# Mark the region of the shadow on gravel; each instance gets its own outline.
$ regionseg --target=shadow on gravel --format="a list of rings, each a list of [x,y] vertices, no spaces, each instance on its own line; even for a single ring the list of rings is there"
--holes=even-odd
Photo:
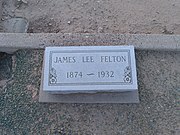
[[[12,55],[11,55],[4,53],[0,52],[0,81],[5,80],[7,80],[11,78],[12,74]]]

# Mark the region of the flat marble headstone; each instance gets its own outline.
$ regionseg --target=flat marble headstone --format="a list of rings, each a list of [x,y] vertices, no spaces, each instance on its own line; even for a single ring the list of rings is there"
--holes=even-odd
[[[47,92],[53,94],[62,94],[83,93],[88,93],[111,92],[130,92],[137,91],[138,88],[137,83],[136,67],[134,50],[134,46],[77,46],[75,47],[47,47],[45,50],[44,64],[43,73],[43,78],[42,86],[43,92]]]

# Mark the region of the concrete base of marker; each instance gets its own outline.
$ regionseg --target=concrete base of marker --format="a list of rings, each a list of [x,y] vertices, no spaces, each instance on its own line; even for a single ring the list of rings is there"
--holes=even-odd
[[[42,85],[43,83],[43,75],[42,73],[41,82],[39,97],[39,102],[50,103],[50,102],[57,103],[139,103],[139,95],[138,90],[130,92],[126,92],[108,93],[99,93],[87,94],[83,93],[71,94],[51,94],[47,92],[44,92],[43,89]],[[42,70],[43,72],[44,70],[44,65]]]
[[[139,103],[139,96],[138,91],[128,92],[110,93],[104,93],[86,94],[55,94],[51,94],[47,92],[43,92],[42,87],[40,89],[39,98],[39,102],[50,103],[50,102],[57,103]]]
[[[62,94],[58,94],[56,95],[47,93],[42,91],[42,89],[41,88],[39,98],[39,102],[43,102],[66,103],[139,103],[138,92],[136,91],[132,92],[116,93],[105,93],[87,94],[68,94],[64,95]]]

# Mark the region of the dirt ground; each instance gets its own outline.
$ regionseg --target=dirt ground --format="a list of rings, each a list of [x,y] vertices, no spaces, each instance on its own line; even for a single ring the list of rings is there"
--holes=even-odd
[[[28,4],[23,3],[21,4],[15,4],[14,0],[4,0],[4,19],[10,18],[15,16],[18,17],[23,17],[28,19],[30,23],[29,32],[37,33],[41,32],[66,33],[126,33],[136,33],[159,34],[163,33],[166,34],[180,34],[180,14],[179,16],[180,8],[180,0],[153,0],[149,1],[145,0],[138,0],[134,1],[130,0],[26,0]]]
[[[140,104],[49,104],[43,104],[38,102],[38,98],[41,74],[43,55],[44,52],[39,50],[19,50],[11,57],[7,56],[6,59],[0,61],[0,69],[1,73],[0,77],[4,79],[0,81],[0,134],[7,135],[20,135],[31,134],[40,135],[44,134],[61,135],[148,135],[180,135],[180,114],[179,110],[180,82],[180,52],[174,52],[142,51],[136,51],[138,80],[140,97]],[[3,20],[14,17],[22,17],[28,19],[30,24],[28,31],[30,33],[52,32],[53,33],[131,33],[135,34],[139,33],[154,34],[180,34],[180,0],[153,0],[149,1],[145,0],[58,0],[26,0],[28,3],[15,3],[15,0],[4,0],[3,5]]]

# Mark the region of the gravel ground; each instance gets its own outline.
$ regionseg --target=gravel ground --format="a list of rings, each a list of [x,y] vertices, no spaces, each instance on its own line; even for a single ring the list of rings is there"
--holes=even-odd
[[[43,134],[64,135],[93,135],[91,134],[101,135],[180,135],[180,113],[179,108],[180,104],[180,52],[136,51],[138,79],[140,98],[140,104],[43,104],[38,102],[42,62],[44,52],[40,50],[20,50],[11,57],[7,56],[0,60],[0,71],[1,75],[0,82],[0,134],[5,135]],[[153,1],[141,0],[134,1],[126,0],[91,0],[87,1],[81,0],[34,0],[28,1],[28,4],[24,3],[14,7],[13,0],[5,0],[3,6],[3,20],[16,16],[27,18],[30,22],[29,32],[37,32],[86,33],[141,33],[158,34],[162,33],[167,34],[180,34],[180,18],[179,14],[180,10],[180,0],[151,0]],[[8,75],[5,69],[9,69]]]
[[[2,134],[62,134],[70,134],[74,135],[85,134],[98,134],[96,135],[105,134],[110,134],[117,135],[121,134],[132,135],[153,135],[151,134],[175,135],[179,135],[179,126],[180,116],[179,112],[180,78],[180,69],[178,68],[180,65],[180,53],[168,52],[136,51],[138,78],[140,98],[140,104],[43,104],[38,102],[38,97],[43,55],[43,51],[36,50],[32,51],[28,50],[22,50],[13,55],[13,73],[12,78],[10,78],[5,87],[1,87],[0,104],[1,113],[0,118],[0,128]]]

